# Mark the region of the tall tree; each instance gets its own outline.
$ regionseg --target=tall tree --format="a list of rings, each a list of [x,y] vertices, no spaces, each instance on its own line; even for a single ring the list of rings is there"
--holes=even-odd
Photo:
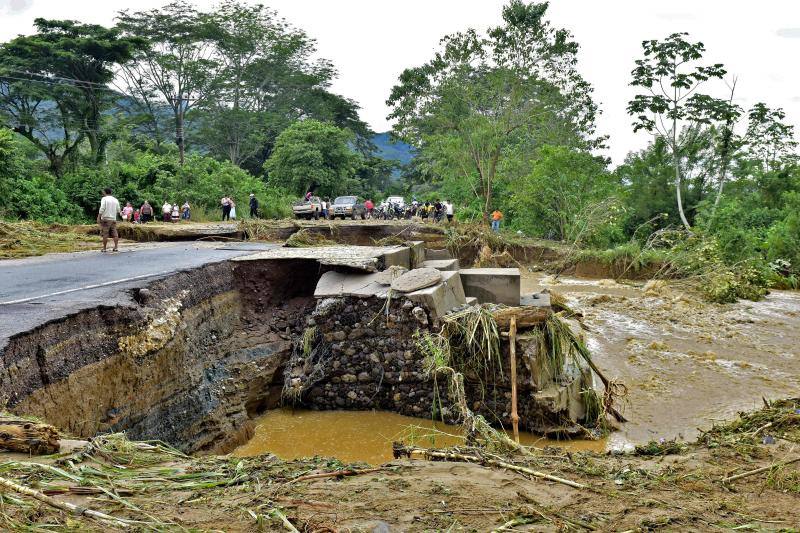
[[[310,119],[296,122],[279,135],[273,152],[266,164],[269,184],[286,188],[299,195],[313,189],[317,194],[334,196],[339,193],[353,192],[352,189],[361,185],[355,180],[356,172],[361,166],[360,156],[349,147],[354,137],[352,133],[329,124]]]
[[[655,133],[666,141],[672,154],[677,206],[681,222],[689,231],[691,227],[685,213],[682,196],[683,186],[682,182],[681,159],[684,146],[680,141],[692,142],[692,135],[701,131],[702,126],[718,122],[727,123],[740,112],[732,103],[700,92],[699,87],[709,79],[721,79],[726,72],[722,64],[700,65],[705,48],[702,42],[689,42],[687,33],[675,33],[662,40],[647,40],[642,43],[644,58],[636,60],[636,67],[632,72],[632,85],[646,89],[648,94],[638,94],[628,103],[628,113],[634,118],[633,131],[643,130]],[[681,136],[681,131],[685,128],[689,135]]]
[[[794,139],[794,126],[785,123],[786,115],[782,108],[772,109],[764,103],[758,102],[748,111],[748,125],[744,140],[749,155],[759,163],[762,171],[775,170],[785,158],[795,155],[798,144]]]
[[[520,160],[529,164],[538,147],[549,144],[588,148],[599,141],[594,137],[594,121],[597,109],[591,98],[591,87],[576,71],[578,45],[566,30],[553,28],[545,18],[548,3],[526,3],[520,0],[512,0],[502,11],[504,25],[490,29],[485,36],[472,29],[443,38],[443,49],[423,66],[404,70],[387,103],[394,108],[389,117],[396,120],[395,133],[418,149],[423,158],[468,182],[481,203],[484,216],[491,210],[496,177],[503,171],[521,176],[527,174],[527,168],[514,168]]]
[[[180,163],[184,164],[186,144],[186,115],[195,107],[203,105],[213,94],[220,64],[215,56],[213,42],[213,29],[208,16],[198,11],[184,0],[177,0],[159,9],[136,12],[122,11],[118,17],[118,26],[127,36],[145,38],[147,45],[138,50],[133,61],[122,68],[120,73],[130,93],[142,99],[158,95],[172,112],[174,120],[175,140],[179,151]]]
[[[0,70],[0,107],[17,132],[29,140],[49,158],[52,172],[60,174],[65,158],[73,157],[84,138],[88,140],[92,160],[99,163],[104,157],[105,147],[113,134],[103,126],[103,112],[114,105],[119,96],[106,85],[114,78],[114,68],[130,60],[141,40],[135,37],[123,37],[118,30],[66,20],[48,20],[39,18],[35,20],[36,33],[29,36],[21,36],[3,45],[0,54],[2,60]]]

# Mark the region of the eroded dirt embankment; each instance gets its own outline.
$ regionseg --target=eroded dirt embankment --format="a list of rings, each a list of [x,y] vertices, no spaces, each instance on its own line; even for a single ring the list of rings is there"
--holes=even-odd
[[[293,329],[299,327],[308,286],[286,283],[288,272],[277,269],[267,272],[236,272],[231,263],[225,262],[183,272],[158,281],[133,294],[137,305],[92,309],[46,324],[11,339],[3,353],[0,368],[0,389],[9,408],[17,413],[38,416],[76,436],[89,437],[101,432],[125,430],[132,439],[159,438],[189,451],[226,449],[248,437],[250,415],[277,404],[282,384],[282,365],[290,352]],[[265,291],[253,291],[249,277],[257,275]],[[285,268],[297,271],[299,266],[287,263]]]

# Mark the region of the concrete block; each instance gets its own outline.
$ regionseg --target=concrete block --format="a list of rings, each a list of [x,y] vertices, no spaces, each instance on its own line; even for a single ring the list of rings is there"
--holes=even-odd
[[[524,295],[520,298],[520,305],[526,306],[547,307],[551,307],[550,297],[549,293],[541,292],[540,293],[536,293]]]
[[[377,281],[383,277],[378,273],[365,274],[353,273],[344,273],[333,271],[328,271],[322,275],[317,284],[314,294],[315,298],[324,298],[349,296],[365,298],[375,296],[381,298],[386,298],[390,287],[382,284]]]
[[[477,298],[480,303],[499,303],[507,305],[516,306],[520,304],[520,274],[518,268],[475,268],[473,269],[463,269],[459,270],[462,280],[465,295]]]
[[[442,273],[442,282],[434,286],[423,289],[406,294],[409,299],[422,305],[428,309],[434,319],[442,316],[446,314],[452,309],[465,303],[466,299],[460,277],[458,272],[454,271],[446,271]]]
[[[429,268],[434,268],[441,271],[459,271],[459,263],[457,259],[444,259],[442,260],[428,260],[424,261],[423,266]]]
[[[480,304],[479,303],[477,299],[477,298],[469,296],[468,295],[465,299],[465,303],[472,306]]]
[[[381,258],[382,259],[384,268],[395,265],[404,267],[404,268],[409,269],[410,267],[411,253],[409,248],[404,246],[396,246],[384,252]]]
[[[445,249],[427,249],[425,252],[425,260],[437,260],[452,259],[452,255],[450,254],[449,250]]]
[[[426,258],[425,245],[424,241],[413,241],[409,243],[410,257],[410,269],[418,268],[422,267],[424,262]]]

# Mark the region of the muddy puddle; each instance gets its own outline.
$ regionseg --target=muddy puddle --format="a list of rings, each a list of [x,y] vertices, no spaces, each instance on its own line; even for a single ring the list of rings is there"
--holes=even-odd
[[[276,409],[267,412],[255,420],[255,436],[233,452],[238,456],[253,456],[266,453],[272,453],[286,460],[315,456],[334,456],[345,462],[361,461],[373,464],[381,464],[392,460],[392,441],[402,437],[408,438],[413,435],[419,446],[442,447],[455,445],[463,442],[458,438],[459,428],[428,419],[415,418],[382,411],[315,411]],[[548,446],[564,446],[574,450],[603,451],[607,444],[603,441],[578,440],[566,441],[555,441],[532,434],[522,432],[519,441],[525,445],[541,447]]]
[[[728,305],[708,304],[691,295],[668,287],[644,292],[641,284],[621,284],[608,280],[561,278],[556,281],[542,273],[523,273],[523,294],[547,288],[565,296],[569,305],[584,314],[584,324],[588,327],[587,342],[599,367],[609,378],[621,380],[629,387],[628,404],[623,410],[630,421],[609,439],[610,446],[617,447],[663,438],[695,438],[700,429],[708,428],[716,422],[729,419],[739,411],[762,406],[762,397],[773,399],[796,396],[800,390],[800,293],[795,291],[775,291],[760,302],[743,301]]]

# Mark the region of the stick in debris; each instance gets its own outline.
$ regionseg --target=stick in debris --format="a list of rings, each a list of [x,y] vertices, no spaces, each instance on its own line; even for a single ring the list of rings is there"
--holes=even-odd
[[[72,503],[60,501],[50,497],[39,491],[18,484],[0,476],[0,487],[4,487],[20,494],[26,495],[31,497],[53,507],[79,516],[84,515],[100,521],[110,523],[118,527],[127,528],[136,522],[127,520],[111,516],[104,513],[72,504]]]
[[[517,405],[517,387],[516,364],[516,317],[512,316],[510,320],[509,335],[511,383],[511,393],[512,397],[511,418],[512,422],[514,439],[517,444],[519,444],[519,419]]]
[[[288,483],[293,483],[302,481],[332,477],[339,477],[352,476],[375,472],[384,470],[383,466],[375,468],[358,470],[343,470],[300,476],[289,481]]]
[[[274,508],[268,512],[268,516],[273,517],[279,519],[287,530],[293,533],[300,533],[298,529],[290,522],[284,513],[277,508]]]
[[[793,463],[800,462],[800,457],[796,457],[796,458],[771,464],[767,466],[756,469],[720,479],[722,483],[726,483],[743,478],[758,474],[776,468],[786,466]]]
[[[414,455],[430,460],[459,461],[475,463],[493,466],[529,475],[538,478],[556,482],[578,489],[584,489],[588,487],[580,483],[503,461],[450,452],[445,452],[410,446],[406,446],[400,443],[394,443],[393,450],[395,458],[406,456],[410,458]]]

